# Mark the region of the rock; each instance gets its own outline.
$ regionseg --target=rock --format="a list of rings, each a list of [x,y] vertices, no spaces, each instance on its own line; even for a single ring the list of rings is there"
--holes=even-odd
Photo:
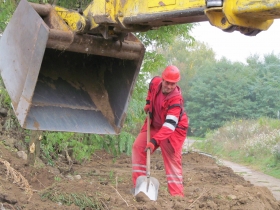
[[[75,174],[74,179],[79,180],[81,179],[81,176],[80,175],[76,175]]]
[[[53,174],[55,175],[59,175],[60,174],[60,170],[54,167],[52,167],[48,166],[48,171]]]
[[[8,113],[7,109],[4,108],[0,108],[0,115],[3,117],[7,117],[7,113]]]
[[[17,198],[13,195],[8,194],[4,194],[0,193],[0,200],[2,201],[3,200],[10,204],[14,204],[13,205],[17,203]]]
[[[21,158],[25,160],[27,160],[27,153],[26,155],[25,151],[18,151],[17,154],[18,157]]]
[[[7,146],[12,147],[13,148],[16,141],[14,138],[8,138],[4,140],[4,145]]]
[[[243,205],[247,203],[248,199],[243,197],[244,198],[241,198],[239,199],[239,203],[243,204]]]
[[[255,199],[251,196],[249,196],[248,199],[252,201]]]
[[[70,180],[74,180],[74,177],[71,175],[66,175],[66,178]]]
[[[205,206],[204,202],[203,204],[202,202],[200,205],[199,203],[199,208],[204,208]]]
[[[26,150],[26,146],[25,145],[23,142],[24,141],[19,140],[21,141],[15,141],[14,143],[14,147],[18,149],[20,151],[25,151]]]
[[[232,200],[238,199],[237,198],[237,196],[233,195],[227,195],[227,197]]]
[[[100,184],[103,185],[108,185],[108,181],[101,181]]]

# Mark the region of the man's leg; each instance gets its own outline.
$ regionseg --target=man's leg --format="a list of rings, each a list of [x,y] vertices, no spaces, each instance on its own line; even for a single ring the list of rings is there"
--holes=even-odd
[[[132,153],[132,173],[133,187],[135,188],[137,178],[142,175],[146,175],[146,152],[144,151],[147,143],[147,134],[146,132],[143,132],[139,133],[134,143],[133,142]]]
[[[181,152],[179,152],[175,153],[173,148],[169,141],[170,140],[165,140],[161,142],[160,147],[161,149],[164,162],[169,191],[172,196],[178,195],[179,196],[184,196],[183,190],[183,186],[182,165],[182,157]]]
[[[146,176],[146,161],[147,155],[145,150],[147,143],[147,132],[145,131],[140,133],[139,133],[136,139],[133,144],[132,149],[132,173],[133,187],[135,187],[137,178],[142,175]],[[151,127],[150,133],[152,137],[157,131]],[[153,152],[154,151],[151,151],[151,155]],[[156,150],[157,146],[155,149]]]

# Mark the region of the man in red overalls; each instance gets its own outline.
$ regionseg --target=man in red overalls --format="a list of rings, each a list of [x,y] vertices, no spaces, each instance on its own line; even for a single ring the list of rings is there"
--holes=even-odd
[[[183,189],[182,162],[182,147],[187,135],[188,119],[186,114],[183,109],[184,103],[180,88],[177,83],[180,79],[180,74],[179,69],[175,66],[170,65],[166,67],[162,74],[162,77],[154,77],[150,83],[145,105],[144,110],[150,113],[151,123],[150,127],[151,137],[150,141],[147,145],[147,118],[142,128],[133,145],[132,152],[132,176],[134,187],[135,188],[137,177],[146,175],[146,152],[149,147],[152,154],[159,146],[161,149],[169,191],[172,196],[184,196]]]

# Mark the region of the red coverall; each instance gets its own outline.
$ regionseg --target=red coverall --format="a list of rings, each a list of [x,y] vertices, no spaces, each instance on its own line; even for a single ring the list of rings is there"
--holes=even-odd
[[[151,138],[155,139],[158,145],[152,152],[154,152],[159,146],[161,149],[169,191],[171,195],[175,195],[184,196],[183,189],[182,162],[182,147],[187,135],[188,119],[186,114],[183,109],[183,98],[179,87],[178,86],[160,102],[156,99],[161,90],[161,77],[156,77],[151,81],[147,97],[147,104],[150,104],[149,111],[151,114]],[[147,143],[147,118],[141,130],[133,145],[132,152],[132,174],[133,184],[135,188],[137,177],[146,174],[146,154],[145,150]],[[160,119],[162,124],[161,127],[154,128],[153,123],[153,119]],[[155,107],[153,106],[160,106],[158,110],[161,110],[159,116],[153,116]]]

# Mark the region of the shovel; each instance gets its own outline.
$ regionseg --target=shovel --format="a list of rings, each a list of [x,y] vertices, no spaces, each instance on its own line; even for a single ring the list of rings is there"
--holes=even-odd
[[[135,197],[138,193],[142,192],[146,194],[149,198],[151,200],[156,201],[157,199],[158,194],[159,182],[156,178],[152,177],[150,177],[150,149],[148,149],[147,152],[146,171],[146,176],[139,176],[136,181],[135,193]],[[148,111],[147,118],[147,144],[150,140],[150,120],[149,113]]]

